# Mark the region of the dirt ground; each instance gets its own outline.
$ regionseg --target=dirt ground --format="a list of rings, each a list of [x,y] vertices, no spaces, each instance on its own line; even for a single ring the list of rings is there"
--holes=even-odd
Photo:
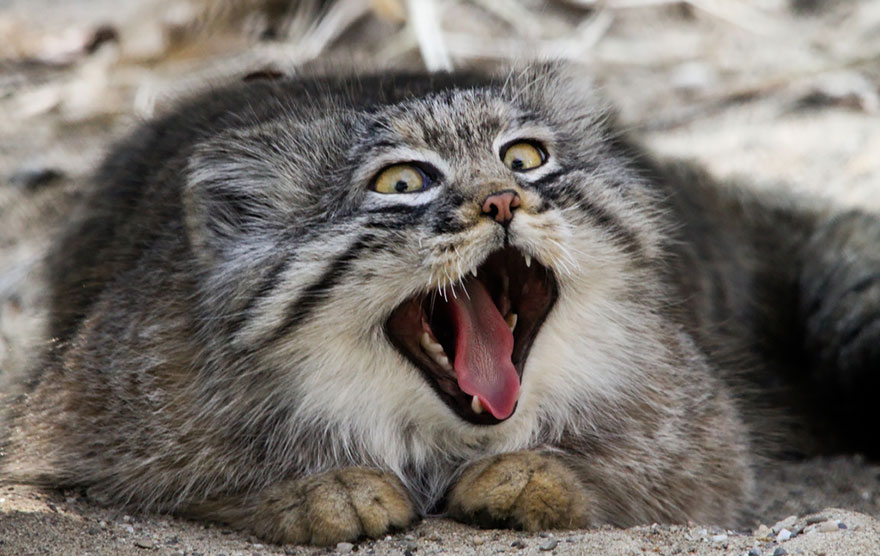
[[[880,210],[880,0],[684,0],[577,0],[546,2],[523,0],[352,0],[285,2],[276,1],[140,0],[0,0],[0,392],[40,348],[42,290],[37,264],[51,234],[111,142],[180,96],[267,67],[290,73],[310,62],[366,66],[491,67],[530,57],[561,57],[581,63],[618,107],[625,124],[660,153],[697,159],[720,178],[739,176],[763,188],[781,187],[831,203]],[[41,492],[19,485],[0,487],[0,555],[51,554],[317,554],[355,552],[362,554],[748,554],[880,555],[880,466],[854,455],[840,455],[772,465],[760,474],[751,530],[729,531],[707,524],[552,532],[536,535],[507,531],[482,531],[434,517],[394,536],[326,549],[270,546],[224,527],[159,516],[127,515],[91,504],[78,492]]]

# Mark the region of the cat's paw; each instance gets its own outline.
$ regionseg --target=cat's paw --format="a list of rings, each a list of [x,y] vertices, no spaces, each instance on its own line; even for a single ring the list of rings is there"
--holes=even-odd
[[[530,531],[557,528],[575,528],[588,526],[590,508],[587,493],[575,475],[564,463],[553,457],[534,452],[517,452],[488,458],[473,465],[466,470],[450,494],[449,514],[458,520],[486,527],[503,527],[520,528]]]
[[[377,537],[393,529],[405,527],[417,517],[413,505],[403,485],[396,476],[378,470],[363,468],[343,468],[292,481],[277,484],[263,492],[252,522],[254,530],[261,538],[278,543],[329,545],[344,541],[351,541],[363,536]]]

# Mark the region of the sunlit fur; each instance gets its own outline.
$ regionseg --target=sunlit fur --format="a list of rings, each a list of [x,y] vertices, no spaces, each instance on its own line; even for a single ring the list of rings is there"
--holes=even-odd
[[[55,346],[35,371],[29,393],[16,403],[3,473],[7,479],[90,487],[90,495],[105,502],[184,513],[211,500],[223,508],[210,514],[231,521],[259,506],[259,494],[286,481],[351,466],[375,467],[400,477],[418,511],[429,512],[468,466],[490,456],[530,450],[550,455],[581,481],[590,512],[578,524],[700,520],[733,523],[751,490],[751,445],[727,382],[732,369],[713,357],[712,346],[738,339],[701,335],[704,320],[687,312],[690,303],[704,294],[703,281],[684,288],[692,254],[674,201],[677,185],[663,180],[622,139],[603,103],[578,69],[545,63],[493,76],[471,75],[294,79],[233,85],[190,102],[136,132],[113,153],[95,179],[95,189],[48,261],[53,284]],[[506,241],[553,272],[559,297],[537,337],[523,372],[521,398],[513,416],[496,426],[476,426],[461,419],[437,396],[425,377],[389,342],[383,327],[392,310],[412,295],[465,296],[464,279]],[[370,190],[371,179],[388,164],[413,161],[432,165],[441,176],[433,187],[411,195],[380,194]],[[546,165],[516,174],[501,161],[499,148],[514,138],[541,142],[549,154]],[[486,195],[508,188],[522,197],[508,231],[480,212]],[[703,177],[682,180],[696,191]]]

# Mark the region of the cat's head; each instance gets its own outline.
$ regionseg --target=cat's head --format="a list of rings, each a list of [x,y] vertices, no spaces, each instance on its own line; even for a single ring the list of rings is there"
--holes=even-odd
[[[640,342],[653,284],[648,268],[661,256],[663,239],[650,186],[630,168],[632,161],[581,69],[545,63],[507,72],[496,78],[416,75],[339,80],[303,93],[295,81],[277,87],[278,95],[290,95],[273,119],[232,131],[199,146],[191,157],[185,199],[189,235],[201,261],[204,302],[221,326],[223,352],[247,354],[248,365],[264,365],[277,387],[270,395],[289,402],[297,419],[326,423],[330,435],[338,429],[379,451],[416,453],[429,447],[510,449],[536,440],[549,422],[560,428],[593,399],[609,397],[650,359],[650,346]]]

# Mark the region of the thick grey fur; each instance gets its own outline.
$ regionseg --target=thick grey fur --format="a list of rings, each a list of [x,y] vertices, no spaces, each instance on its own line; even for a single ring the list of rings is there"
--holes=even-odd
[[[11,408],[1,479],[53,486],[84,486],[101,502],[230,521],[278,542],[330,542],[406,524],[418,513],[446,508],[460,519],[527,527],[696,521],[733,524],[744,515],[757,456],[769,442],[754,433],[786,425],[764,409],[777,399],[799,410],[822,402],[829,412],[803,424],[856,420],[877,425],[876,393],[880,351],[880,220],[862,213],[833,214],[797,199],[759,195],[730,183],[719,183],[686,162],[658,162],[624,136],[580,69],[555,64],[537,64],[501,74],[387,74],[349,77],[307,77],[238,83],[203,94],[140,128],[115,148],[97,174],[92,191],[46,261],[52,288],[51,347]],[[525,367],[521,405],[509,421],[488,427],[466,424],[438,399],[422,374],[390,345],[382,326],[395,305],[423,290],[448,290],[506,240],[504,229],[478,211],[486,194],[511,187],[523,195],[507,239],[555,273],[561,293]],[[369,179],[395,156],[424,154],[443,174],[429,200],[414,203],[369,191]],[[504,510],[487,478],[491,466],[524,470],[545,501],[577,513],[567,521],[530,507]],[[512,173],[499,161],[499,137],[539,139],[549,150],[548,167],[533,175]],[[326,504],[353,504],[361,522],[351,533],[316,508],[300,510],[316,488],[335,488],[310,477],[330,477],[348,489],[348,503],[330,496]],[[366,484],[404,505],[375,527],[355,500]],[[553,494],[552,482],[571,481],[565,496]],[[346,475],[348,468],[376,468],[374,475]],[[858,448],[877,453],[876,437]],[[460,476],[467,484],[448,496]]]

